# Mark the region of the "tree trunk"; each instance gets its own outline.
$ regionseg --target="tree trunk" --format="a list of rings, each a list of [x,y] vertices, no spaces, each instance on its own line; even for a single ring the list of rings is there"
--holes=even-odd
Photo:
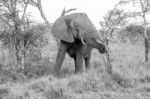
[[[149,48],[149,43],[148,45],[149,41],[148,43],[148,37],[146,23],[147,22],[146,19],[145,12],[143,10],[143,14],[144,28],[144,37],[145,51],[145,62],[148,62],[149,58],[148,60]]]
[[[25,64],[25,53],[23,51],[21,62],[21,69],[24,70]]]
[[[108,74],[112,74],[112,67],[110,57],[108,52],[106,52],[107,63],[106,66],[106,70]]]
[[[109,41],[110,40],[106,39],[106,45],[105,45],[107,50],[106,53],[106,59],[107,61],[106,66],[106,70],[108,74],[112,74],[112,67],[109,53],[109,49],[108,44],[109,46]]]
[[[47,25],[50,30],[50,28],[51,26],[48,21],[43,11],[42,7],[41,0],[37,0],[38,3],[37,8],[39,9],[41,16]]]
[[[149,49],[149,45],[148,47],[149,43],[148,45],[148,40],[145,36],[144,40],[145,46],[145,61],[148,62],[149,58],[148,59]]]

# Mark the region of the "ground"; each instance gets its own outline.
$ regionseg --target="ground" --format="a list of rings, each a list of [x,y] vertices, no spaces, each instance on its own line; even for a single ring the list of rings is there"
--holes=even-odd
[[[117,42],[119,43],[116,43],[110,44],[110,52],[111,60],[113,68],[113,73],[110,77],[110,75],[106,73],[103,59],[106,55],[99,54],[97,50],[93,50],[92,54],[91,65],[92,66],[91,70],[87,71],[86,72],[84,68],[84,72],[80,74],[76,75],[74,73],[74,66],[73,59],[69,58],[69,57],[70,56],[66,55],[62,70],[61,71],[62,77],[58,78],[57,78],[50,74],[45,76],[39,77],[39,78],[26,81],[10,82],[5,83],[0,85],[0,99],[150,99],[150,62],[146,63],[144,61],[144,46],[142,42],[134,44],[129,43],[131,42],[123,43]],[[43,49],[43,56],[47,57],[54,62],[56,57],[57,51],[57,47],[55,42],[51,42],[48,46]]]

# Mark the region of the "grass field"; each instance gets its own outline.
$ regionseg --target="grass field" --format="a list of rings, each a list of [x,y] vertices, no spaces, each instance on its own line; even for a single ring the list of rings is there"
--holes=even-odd
[[[91,70],[87,71],[83,70],[85,71],[83,73],[78,75],[74,75],[74,64],[73,59],[71,59],[67,54],[65,58],[65,59],[61,73],[62,77],[58,78],[52,76],[51,74],[39,77],[38,78],[25,81],[24,80],[15,82],[9,82],[0,85],[0,99],[150,99],[150,62],[146,63],[144,61],[144,47],[142,43],[133,44],[129,43],[113,43],[115,44],[110,44],[110,50],[111,60],[113,68],[113,72],[112,76],[108,75],[105,70],[105,67],[103,59],[106,56],[99,54],[98,55],[98,51],[94,49],[92,53],[91,66]],[[55,59],[56,58],[57,50],[56,42],[51,42],[48,46],[43,49],[43,56],[48,58],[52,63],[49,67],[50,71],[52,70]]]

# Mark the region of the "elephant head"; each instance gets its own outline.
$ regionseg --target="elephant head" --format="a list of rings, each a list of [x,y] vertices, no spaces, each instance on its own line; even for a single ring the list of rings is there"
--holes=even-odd
[[[73,43],[75,40],[76,39],[82,39],[80,40],[86,42],[90,45],[95,48],[100,49],[98,50],[102,53],[104,53],[106,49],[105,48],[102,43],[96,42],[99,40],[99,36],[95,27],[92,23],[88,17],[85,13],[75,13],[73,14],[67,15],[59,17],[55,22],[53,25],[52,30],[53,35],[57,38],[61,40],[65,41],[69,43]]]
[[[56,59],[56,65],[54,69],[54,71],[59,71],[59,70],[61,66],[59,65],[62,65],[62,61],[58,61],[63,59],[65,54],[70,47],[71,46],[75,46],[71,48],[77,48],[77,50],[72,49],[69,51],[67,52],[71,53],[71,51],[76,51],[74,52],[76,53],[71,55],[76,55],[74,59],[78,61],[77,62],[76,64],[81,70],[82,60],[81,62],[83,56],[85,56],[81,54],[84,54],[84,50],[81,50],[85,48],[85,44],[94,48],[98,49],[101,54],[105,53],[107,51],[105,47],[105,45],[100,42],[99,41],[100,38],[95,27],[92,23],[88,17],[85,13],[75,13],[73,14],[67,15],[59,17],[55,22],[53,25],[52,30],[53,35],[57,38],[61,40],[61,43],[57,58]],[[76,46],[76,43],[78,40],[79,42]],[[78,72],[78,67],[77,70]],[[77,55],[77,59],[76,58]],[[78,57],[79,55],[79,59]],[[59,58],[60,57],[62,58]],[[78,66],[79,65],[81,66]]]
[[[79,38],[78,39],[84,38],[84,36],[88,33],[86,32],[90,31],[94,32],[89,35],[92,36],[98,37],[98,34],[96,33],[97,31],[93,24],[91,22],[88,17],[85,13],[76,13],[72,14],[59,17],[55,22],[53,25],[52,30],[52,32],[55,37],[67,42],[71,43],[75,41],[75,39]]]

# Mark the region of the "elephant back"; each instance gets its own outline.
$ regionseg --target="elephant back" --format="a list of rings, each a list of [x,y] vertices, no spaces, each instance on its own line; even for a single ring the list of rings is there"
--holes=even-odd
[[[97,31],[95,27],[92,23],[88,17],[85,13],[75,13],[71,14],[59,17],[54,23],[52,27],[52,32],[55,37],[61,40],[72,43],[73,41],[74,43],[75,38],[80,38],[78,39],[84,38],[85,34],[88,33],[89,33],[88,35],[96,37],[98,36]]]

